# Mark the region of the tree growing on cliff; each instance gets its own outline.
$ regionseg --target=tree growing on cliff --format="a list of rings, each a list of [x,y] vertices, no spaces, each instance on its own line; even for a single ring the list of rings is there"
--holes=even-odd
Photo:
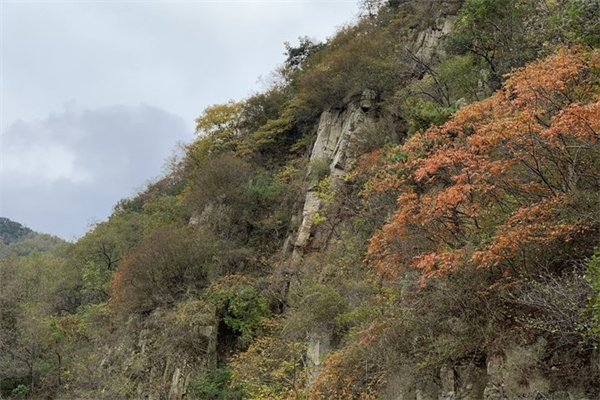
[[[196,133],[202,136],[188,147],[188,155],[199,162],[210,155],[214,155],[229,151],[235,151],[239,141],[240,130],[239,130],[241,103],[232,101],[222,104],[217,104],[207,107],[203,112],[196,120]]]

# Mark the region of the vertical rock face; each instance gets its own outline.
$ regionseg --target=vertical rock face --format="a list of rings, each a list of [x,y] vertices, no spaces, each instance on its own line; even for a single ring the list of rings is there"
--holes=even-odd
[[[193,345],[197,349],[200,356],[195,360],[193,365],[190,365],[185,359],[181,361],[179,366],[175,367],[171,379],[167,400],[180,400],[185,398],[193,371],[214,369],[216,366],[216,357],[217,351],[216,347],[217,339],[217,326],[216,323],[210,325],[198,325],[192,327],[192,335],[194,336]],[[165,368],[165,373],[170,370],[168,364]]]
[[[333,189],[344,185],[343,177],[348,170],[355,155],[351,154],[351,143],[375,128],[376,119],[372,110],[377,95],[374,91],[365,90],[359,98],[349,101],[344,108],[325,111],[321,116],[317,130],[317,137],[310,156],[310,165],[307,177],[311,183],[305,196],[301,220],[296,237],[288,240],[284,248],[292,247],[292,259],[298,260],[311,251],[322,249],[326,246],[329,238],[326,228],[317,223],[317,218],[324,207],[315,186],[322,174],[330,175],[330,184]],[[412,5],[419,13],[430,16],[432,23],[425,27],[418,29],[409,47],[419,62],[429,63],[439,52],[440,44],[451,29],[454,16],[462,4],[462,0],[416,0]],[[318,372],[321,360],[330,350],[330,338],[325,333],[315,333],[309,341],[307,356],[311,375],[315,378]],[[437,385],[420,385],[418,390],[399,384],[401,392],[389,389],[390,399],[432,399],[438,395]],[[335,218],[336,210],[327,209],[328,219]]]
[[[414,0],[409,2],[416,21],[415,27],[411,27],[412,34],[407,43],[403,43],[408,50],[412,53],[413,60],[416,64],[417,70],[424,64],[430,65],[436,59],[443,54],[443,43],[447,35],[451,32],[455,18],[464,0]]]
[[[556,386],[540,366],[549,354],[544,339],[528,344],[506,343],[500,348],[490,350],[483,365],[471,361],[451,366],[444,366],[439,370],[438,384],[426,381],[427,377],[421,377],[408,370],[408,366],[401,367],[397,374],[389,377],[387,386],[381,393],[380,400],[511,400],[515,399],[528,400],[544,399],[561,400],[586,400],[585,391],[579,387],[561,387],[560,391],[556,391]]]
[[[375,95],[372,91],[365,91],[359,100],[351,101],[343,110],[333,110],[325,111],[321,116],[317,131],[317,137],[310,158],[309,178],[313,181],[307,192],[302,213],[302,219],[294,245],[293,258],[300,258],[307,250],[320,248],[325,244],[315,225],[315,218],[322,206],[321,201],[316,192],[314,185],[319,173],[318,168],[326,169],[331,178],[332,187],[343,184],[343,175],[347,172],[348,162],[351,156],[348,152],[351,141],[356,138],[359,133],[372,128],[375,122],[373,117],[368,112],[372,105]]]
[[[143,366],[142,370],[144,375],[138,386],[138,398],[176,400],[189,399],[188,390],[191,379],[199,372],[216,368],[217,364],[217,339],[218,327],[217,311],[215,307],[200,301],[190,301],[186,305],[175,310],[156,310],[146,321],[146,326],[140,333],[138,344],[139,352],[133,355],[132,364]]]
[[[365,90],[362,94],[361,98],[347,103],[346,107],[340,110],[329,110],[322,113],[317,132],[317,138],[310,156],[311,166],[308,177],[318,175],[315,166],[327,164],[333,187],[342,183],[342,177],[347,170],[349,157],[348,145],[362,131],[373,128],[375,120],[368,111],[371,109],[376,98],[376,93],[370,90]],[[442,51],[442,44],[452,28],[454,20],[464,0],[416,0],[409,2],[414,14],[429,22],[414,29],[410,43],[405,43],[415,59],[417,70],[422,63],[431,63]],[[322,206],[321,202],[313,187],[310,187],[306,195],[302,216],[302,221],[293,248],[293,257],[297,259],[308,250],[322,248],[326,243],[326,238],[321,238],[318,229],[315,229],[315,218]]]
[[[416,56],[422,60],[431,60],[438,52],[439,44],[451,30],[453,24],[454,16],[445,16],[436,19],[435,24],[429,29],[419,32],[417,39],[417,46]]]
[[[297,260],[310,250],[317,250],[326,246],[328,238],[324,229],[315,222],[318,214],[323,206],[322,202],[317,193],[315,186],[321,175],[330,175],[331,187],[338,187],[344,184],[343,177],[349,167],[349,161],[353,158],[349,151],[351,142],[356,139],[359,134],[373,128],[375,121],[373,116],[369,112],[375,99],[375,93],[367,90],[362,94],[361,98],[351,101],[343,109],[325,111],[321,116],[317,131],[317,137],[311,153],[308,177],[311,183],[305,197],[301,222],[293,246],[292,258]],[[314,332],[307,344],[307,366],[310,378],[307,385],[311,386],[318,374],[322,360],[331,349],[331,339],[327,333],[319,332]],[[328,210],[329,214],[336,211]]]
[[[545,350],[544,342],[539,342],[527,346],[519,345],[510,346],[500,350],[494,354],[488,357],[487,366],[488,381],[485,389],[484,396],[485,400],[505,400],[515,398],[532,398],[539,393],[548,393],[551,388],[550,382],[537,367],[544,356]]]
[[[313,380],[317,377],[323,356],[328,353],[331,349],[331,344],[329,338],[323,335],[317,334],[313,334],[308,344],[306,353],[307,363],[308,372]]]
[[[478,400],[484,398],[484,392],[487,381],[486,369],[479,367],[470,362],[460,365],[451,367],[447,366],[443,367],[440,372],[441,392],[439,396],[439,400]]]

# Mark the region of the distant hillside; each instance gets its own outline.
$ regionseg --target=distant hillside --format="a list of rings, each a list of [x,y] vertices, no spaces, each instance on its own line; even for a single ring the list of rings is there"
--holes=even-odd
[[[19,223],[4,217],[0,217],[0,238],[3,243],[7,245],[13,242],[19,241],[35,233],[34,231],[26,227]]]
[[[58,245],[64,243],[63,239],[50,235],[36,232],[29,228],[19,223],[4,217],[0,217],[0,258],[8,255],[25,256],[35,252],[45,252]]]

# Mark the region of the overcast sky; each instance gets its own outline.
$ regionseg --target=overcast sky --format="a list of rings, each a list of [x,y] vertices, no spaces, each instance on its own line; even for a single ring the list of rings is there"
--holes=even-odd
[[[357,0],[341,1],[152,1],[120,0],[54,1],[0,0],[1,70],[0,214],[42,232],[50,233],[71,240],[82,235],[92,222],[105,219],[119,199],[131,196],[151,179],[158,177],[167,158],[172,154],[177,142],[188,142],[193,139],[194,120],[206,106],[234,99],[239,100],[264,87],[258,78],[265,77],[285,60],[283,42],[297,43],[297,37],[306,35],[322,41],[331,36],[338,27],[353,20],[358,10]]]

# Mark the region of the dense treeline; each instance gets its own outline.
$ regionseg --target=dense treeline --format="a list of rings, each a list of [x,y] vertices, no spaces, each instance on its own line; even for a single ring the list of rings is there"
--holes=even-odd
[[[287,58],[271,88],[240,101],[210,106],[196,119],[198,138],[185,147],[183,157],[172,161],[165,176],[134,197],[117,203],[109,220],[97,224],[77,243],[63,243],[0,220],[7,229],[0,247],[0,395],[12,398],[134,398],[157,394],[155,398],[176,398],[171,380],[175,367],[188,373],[186,399],[379,399],[392,377],[402,376],[410,387],[439,379],[439,369],[466,364],[486,365],[486,354],[514,343],[546,343],[538,365],[554,382],[547,394],[576,386],[589,396],[598,395],[600,365],[594,362],[600,339],[600,269],[598,261],[598,219],[600,107],[599,1],[595,0],[522,0],[408,1],[363,1],[364,15],[323,44],[302,37],[297,45],[286,44]],[[331,184],[328,167],[307,161],[321,112],[342,107],[369,91],[377,125],[350,144],[357,161],[341,187]],[[336,224],[326,247],[294,259],[286,250],[298,229],[304,193],[310,186],[329,207],[320,213],[318,224]],[[431,52],[418,46],[419,34],[436,25],[435,16],[456,14],[451,30]],[[331,351],[319,369],[309,363],[308,346],[316,337],[328,339]]]

